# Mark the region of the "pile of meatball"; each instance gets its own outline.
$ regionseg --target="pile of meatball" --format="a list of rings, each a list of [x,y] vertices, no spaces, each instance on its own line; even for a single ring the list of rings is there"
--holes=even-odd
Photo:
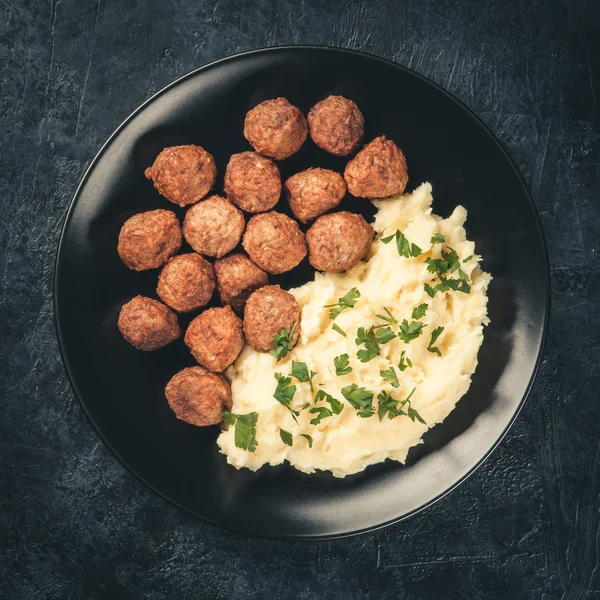
[[[301,311],[294,297],[277,285],[269,285],[268,276],[291,271],[308,256],[309,263],[318,271],[343,272],[361,260],[367,254],[375,232],[361,215],[345,211],[329,213],[339,205],[347,192],[358,198],[384,198],[404,192],[408,179],[405,157],[395,143],[381,135],[363,146],[364,118],[355,102],[340,96],[330,96],[313,107],[306,118],[299,109],[283,98],[267,100],[246,113],[243,134],[254,150],[232,155],[224,173],[224,196],[209,193],[216,183],[217,167],[211,154],[199,145],[165,147],[144,174],[166,200],[187,209],[182,226],[174,212],[162,209],[136,214],[125,222],[119,234],[118,254],[128,268],[138,271],[160,268],[156,293],[161,301],[138,295],[121,308],[117,324],[124,338],[141,351],[152,351],[164,346],[183,335],[176,314],[202,310],[210,301],[216,288],[222,307],[207,308],[191,321],[183,339],[199,366],[183,369],[170,380],[164,393],[177,418],[201,427],[220,423],[222,411],[232,409],[231,385],[222,372],[235,361],[246,343],[260,353],[275,349],[277,335],[286,329],[294,346],[301,332]],[[342,158],[357,153],[347,164],[343,174],[317,167],[294,174],[282,184],[278,163],[297,152],[309,136],[319,148]],[[309,227],[305,235],[295,220],[275,210],[283,189],[295,218]],[[194,252],[178,254],[184,238]],[[240,242],[245,252],[235,251]]]

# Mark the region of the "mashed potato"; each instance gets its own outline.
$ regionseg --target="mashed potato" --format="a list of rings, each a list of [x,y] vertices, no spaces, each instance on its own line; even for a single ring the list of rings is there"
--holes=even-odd
[[[271,355],[259,353],[247,346],[227,372],[232,382],[233,414],[259,413],[256,431],[258,446],[252,453],[234,446],[234,426],[220,434],[217,443],[231,465],[255,470],[265,464],[276,465],[286,460],[300,471],[311,473],[318,469],[327,470],[340,477],[361,471],[369,465],[389,459],[404,462],[410,448],[419,443],[427,430],[445,419],[468,389],[477,364],[477,354],[483,339],[483,326],[488,322],[486,290],[491,277],[480,269],[473,242],[467,240],[463,226],[467,215],[464,207],[458,206],[449,218],[443,219],[431,213],[431,184],[424,184],[411,194],[374,202],[378,210],[373,227],[383,238],[399,230],[423,251],[419,257],[405,258],[399,255],[395,242],[385,244],[378,240],[373,243],[366,262],[361,262],[343,274],[317,273],[313,281],[290,291],[297,299],[302,311],[302,336],[296,348],[277,364]],[[399,323],[405,318],[410,324],[413,309],[423,303],[428,305],[425,315],[419,319],[425,325],[417,338],[407,343],[397,337],[380,346],[381,354],[365,364],[357,358],[358,347],[355,342],[357,329],[384,323],[375,316],[388,308]],[[314,407],[310,384],[291,379],[297,389],[291,406],[301,411],[296,424],[290,411],[275,400],[276,374],[290,375],[292,361],[303,362],[316,374],[313,380],[314,392],[321,389],[343,403],[342,413],[323,419],[317,426],[309,423],[316,416],[301,408],[307,403]],[[441,249],[452,247],[461,259],[461,267],[470,279],[471,289],[469,294],[458,291],[439,292],[432,299],[423,288],[435,276],[427,270],[427,257],[440,258]],[[403,415],[380,421],[377,414],[377,395],[383,391],[390,392],[395,400],[405,400],[414,388],[409,404],[427,424]],[[353,383],[373,393],[374,415],[363,419],[340,392]],[[342,311],[334,322],[347,334],[346,338],[334,330],[325,305],[334,304],[352,288],[358,288],[361,295],[354,307]],[[333,358],[348,353],[351,373],[337,376]],[[382,378],[381,371],[391,367],[395,371],[399,385],[396,389]],[[428,350],[432,331],[441,326],[445,328],[434,344],[442,356]],[[291,433],[294,441],[291,447],[283,443],[279,427]],[[403,351],[413,365],[401,371],[398,366]],[[445,244],[431,244],[431,238],[437,233],[444,234]],[[312,449],[300,434],[309,434],[313,441]],[[320,401],[317,406],[329,407],[326,401]],[[392,324],[395,333],[399,324]]]

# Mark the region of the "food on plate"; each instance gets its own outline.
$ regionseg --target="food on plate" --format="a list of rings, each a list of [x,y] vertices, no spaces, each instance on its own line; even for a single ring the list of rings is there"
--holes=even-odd
[[[146,169],[145,176],[152,181],[156,189],[169,201],[183,207],[193,204],[206,196],[215,183],[217,173],[215,161],[211,154],[199,145],[184,145],[168,147],[162,150],[156,158],[152,166]]]
[[[122,306],[118,319],[118,327],[124,338],[138,350],[147,351],[153,351],[168,344],[180,336],[181,332],[176,315],[172,310],[157,300],[141,296],[137,296]]]
[[[344,175],[349,191],[353,196],[373,199],[390,197],[404,192],[408,181],[407,165],[404,155],[395,143],[384,136],[379,136],[363,147],[360,151],[346,166]]]
[[[231,410],[231,387],[229,382],[223,375],[211,372],[199,366],[185,368],[174,376],[168,383],[165,389],[165,395],[170,406],[177,418],[193,425],[200,426],[216,425],[222,421],[222,412]]]
[[[117,250],[122,261],[131,269],[139,271],[157,268],[162,266],[180,249],[182,242],[182,236],[180,224],[175,214],[171,211],[159,209],[135,214],[124,223],[119,234]]]
[[[271,160],[254,152],[244,152],[232,155],[226,168],[224,188],[227,199],[245,212],[256,213],[267,211],[274,207],[279,200],[281,193],[281,178],[278,166]]]
[[[217,280],[217,287],[220,299],[223,304],[230,305],[235,311],[242,312],[249,296],[257,289],[268,284],[268,277],[266,273],[244,255],[239,253],[230,255],[215,261],[214,268]]]
[[[211,257],[220,258],[232,251],[239,243],[245,228],[245,220],[242,212],[226,199],[218,195],[214,195],[198,203],[188,210],[185,217],[183,227],[183,235],[188,244],[197,252]]]
[[[244,124],[244,136],[257,152],[265,156],[278,160],[282,160],[297,152],[306,140],[308,132],[307,122],[301,111],[286,99],[281,97],[262,102],[247,113]]]
[[[295,221],[286,215],[273,211],[256,215],[249,219],[243,238],[243,246],[250,257],[261,269],[271,274],[279,274],[289,271],[295,267],[305,258],[307,251],[305,237]]]
[[[244,331],[248,345],[258,352],[269,352],[277,358],[283,358],[295,345],[299,338],[301,330],[301,315],[299,306],[294,296],[284,290],[278,285],[268,285],[261,288],[251,294],[247,301],[244,312]]]
[[[467,214],[461,205],[445,220],[431,212],[431,186],[425,183],[411,194],[374,202],[378,210],[373,226],[380,236],[372,245],[367,262],[360,262],[344,273],[316,273],[313,281],[291,291],[302,311],[302,328],[299,343],[277,362],[277,358],[247,346],[227,372],[232,384],[232,408],[225,422],[229,428],[218,437],[218,444],[230,464],[255,470],[265,464],[276,465],[286,461],[306,474],[325,469],[340,477],[361,471],[369,465],[389,459],[404,463],[409,449],[420,442],[425,431],[444,420],[468,390],[487,321],[487,287],[491,277],[481,270],[473,241],[468,241],[464,227]],[[246,329],[254,297],[269,292],[267,287],[252,294],[246,307]],[[264,319],[271,312],[262,310]]]
[[[358,107],[353,101],[341,96],[332,95],[315,105],[308,114],[308,122],[311,139],[322,149],[337,156],[348,156],[359,148],[364,136],[364,118]]]
[[[176,255],[164,266],[159,276],[158,282],[157,293],[163,302],[178,312],[190,312],[203,307],[210,301],[215,287],[215,277],[212,265],[198,254],[194,253]]]
[[[320,216],[310,228],[306,234],[309,262],[317,270],[333,272],[343,272],[358,263],[367,254],[374,236],[374,230],[361,215],[345,211]]]
[[[244,345],[244,338],[241,319],[234,313],[230,306],[223,307],[209,308],[192,320],[185,334],[184,341],[199,364],[211,371],[220,372],[229,366],[239,355]]]
[[[297,219],[304,223],[308,223],[324,213],[338,206],[346,193],[346,185],[342,176],[334,171],[321,168],[309,168],[290,177],[285,183],[285,188],[287,192],[290,207]]]

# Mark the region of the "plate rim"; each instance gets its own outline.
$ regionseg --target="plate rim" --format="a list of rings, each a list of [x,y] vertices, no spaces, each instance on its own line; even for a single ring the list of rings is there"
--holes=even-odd
[[[312,44],[289,44],[252,49],[222,57],[190,71],[172,81],[145,100],[123,120],[101,146],[83,174],[71,199],[61,228],[55,256],[52,288],[54,324],[61,358],[71,389],[93,429],[105,446],[124,468],[147,488],[172,505],[199,520],[222,529],[242,536],[282,541],[301,541],[306,542],[335,540],[373,532],[405,520],[430,507],[454,491],[465,482],[483,465],[504,439],[516,420],[528,399],[539,370],[547,341],[551,302],[551,278],[548,248],[538,209],[522,174],[502,143],[484,121],[462,101],[436,82],[412,69],[389,59],[365,52],[341,47]],[[402,515],[374,525],[354,530],[330,534],[303,534],[293,533],[279,534],[250,532],[198,514],[164,494],[134,470],[107,440],[94,421],[85,404],[75,382],[66,354],[60,323],[58,295],[60,262],[67,230],[73,216],[80,194],[94,168],[112,142],[131,121],[148,106],[172,88],[202,72],[247,56],[298,50],[303,51],[325,51],[366,58],[386,64],[416,77],[440,92],[450,101],[457,105],[474,119],[500,151],[516,175],[524,191],[534,216],[535,225],[541,241],[545,268],[543,273],[545,289],[544,312],[540,342],[533,370],[519,404],[501,433],[491,446],[470,469],[445,490],[418,507]]]

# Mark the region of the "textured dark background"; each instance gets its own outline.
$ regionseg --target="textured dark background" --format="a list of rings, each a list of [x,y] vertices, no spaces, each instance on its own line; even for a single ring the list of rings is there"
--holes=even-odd
[[[563,598],[600,598],[599,546],[600,444],[600,268],[598,257],[600,234],[600,9],[598,1],[468,1],[361,2],[192,0],[0,0],[0,597],[10,599],[272,599]],[[324,543],[284,543],[245,538],[202,523],[160,500],[131,476],[99,441],[70,390],[59,355],[53,322],[52,276],[59,231],[77,183],[100,146],[121,121],[146,98],[177,77],[212,60],[247,49],[291,43],[328,44],[370,52],[415,69],[450,90],[488,123],[523,171],[540,212],[549,247],[553,283],[551,328],[541,369],[529,399],[509,435],[481,469],[448,497],[411,519],[375,533]]]

